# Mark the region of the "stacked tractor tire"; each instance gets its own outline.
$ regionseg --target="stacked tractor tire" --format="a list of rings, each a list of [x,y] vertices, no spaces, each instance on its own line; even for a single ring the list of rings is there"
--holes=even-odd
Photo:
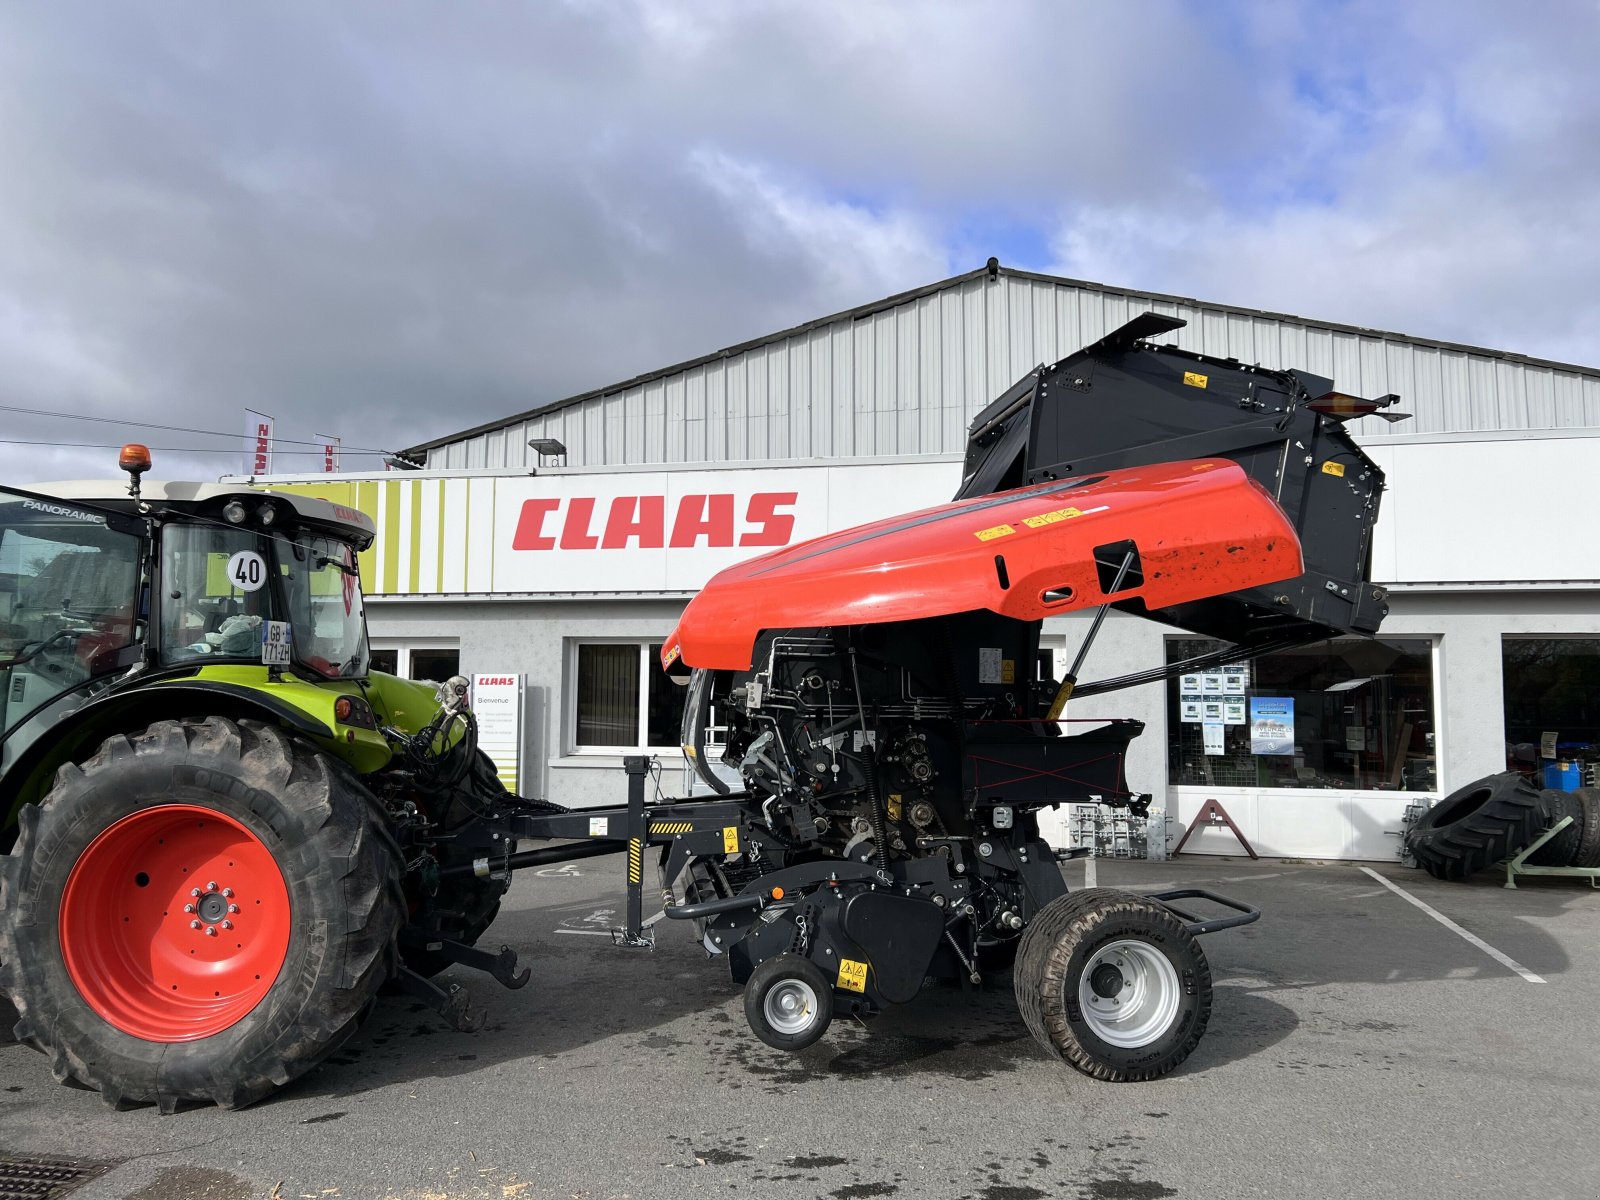
[[[1454,792],[1425,812],[1406,837],[1409,852],[1430,875],[1441,880],[1458,880],[1519,853],[1565,817],[1572,816],[1572,822],[1527,860],[1531,865],[1557,867],[1600,867],[1600,788],[1581,788],[1574,791],[1539,790],[1514,771],[1485,777]]]

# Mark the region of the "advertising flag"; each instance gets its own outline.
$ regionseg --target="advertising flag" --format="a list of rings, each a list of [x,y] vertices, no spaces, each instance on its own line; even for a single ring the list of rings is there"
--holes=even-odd
[[[271,473],[273,430],[273,417],[246,409],[246,440],[245,471],[247,475],[262,475]]]

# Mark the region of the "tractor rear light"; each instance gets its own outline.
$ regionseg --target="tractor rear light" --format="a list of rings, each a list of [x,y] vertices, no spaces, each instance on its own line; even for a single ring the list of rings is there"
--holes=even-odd
[[[334,711],[337,724],[369,729],[376,729],[374,713],[369,703],[363,699],[349,696],[341,696],[335,701]]]
[[[223,515],[228,522],[236,525],[241,524],[246,520],[248,513],[243,503],[237,500],[231,500],[223,508]]]

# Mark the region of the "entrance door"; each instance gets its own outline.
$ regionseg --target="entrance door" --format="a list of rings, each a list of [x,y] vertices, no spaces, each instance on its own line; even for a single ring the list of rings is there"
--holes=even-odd
[[[129,668],[140,659],[144,617],[141,613],[148,525],[144,520],[54,498],[0,488],[0,774],[51,723],[82,703],[95,684]]]

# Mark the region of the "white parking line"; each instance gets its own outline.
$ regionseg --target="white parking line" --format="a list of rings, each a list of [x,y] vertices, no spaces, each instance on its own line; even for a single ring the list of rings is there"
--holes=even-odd
[[[1545,979],[1522,965],[1463,928],[1419,899],[1413,896],[1375,871],[1367,867],[1360,867],[1363,872],[1431,917],[1530,983],[1537,984],[1547,983]]]

